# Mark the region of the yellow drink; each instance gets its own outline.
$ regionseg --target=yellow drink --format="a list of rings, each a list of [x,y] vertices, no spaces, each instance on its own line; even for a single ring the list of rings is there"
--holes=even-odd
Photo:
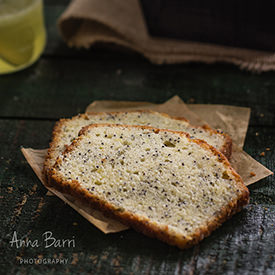
[[[46,35],[43,16],[43,4],[42,0],[0,0],[0,74],[15,72],[29,66],[37,60],[43,51],[44,47],[45,47]]]

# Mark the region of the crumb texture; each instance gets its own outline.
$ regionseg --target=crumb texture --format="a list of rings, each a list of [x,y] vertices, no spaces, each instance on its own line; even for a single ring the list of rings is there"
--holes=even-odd
[[[54,171],[59,178],[69,183],[75,180],[79,182],[80,186],[103,201],[108,203],[121,211],[126,211],[141,219],[149,219],[151,223],[161,226],[168,226],[169,232],[175,232],[188,239],[193,232],[206,225],[214,217],[218,214],[221,209],[228,206],[231,201],[237,200],[241,195],[240,184],[230,166],[219,160],[219,156],[209,149],[207,144],[203,146],[191,140],[183,134],[168,131],[127,126],[98,125],[94,127],[89,126],[71,148],[63,155],[55,166]]]
[[[155,128],[166,129],[177,131],[183,131],[189,133],[191,137],[202,139],[219,150],[225,145],[225,137],[219,134],[215,134],[211,131],[200,127],[198,128],[192,126],[186,121],[172,118],[161,113],[146,111],[142,112],[126,112],[110,113],[88,114],[78,116],[64,121],[60,124],[60,128],[56,136],[56,141],[51,146],[51,157],[47,160],[48,166],[52,167],[55,163],[56,159],[65,149],[66,145],[70,145],[73,139],[76,138],[82,127],[92,124],[104,123],[113,124],[136,125],[145,125],[155,127]]]

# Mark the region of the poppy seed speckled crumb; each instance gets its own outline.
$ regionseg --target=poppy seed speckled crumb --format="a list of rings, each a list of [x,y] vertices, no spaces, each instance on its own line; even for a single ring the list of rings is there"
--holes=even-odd
[[[150,236],[158,238],[170,244],[183,248],[193,245],[208,235],[218,226],[248,203],[249,194],[240,177],[233,169],[226,158],[218,152],[215,148],[200,140],[192,139],[185,133],[166,130],[161,130],[143,126],[114,125],[108,124],[99,125],[95,124],[82,129],[80,135],[66,150],[62,156],[58,158],[56,163],[49,176],[49,184],[63,192],[67,192],[92,206],[116,218],[122,222]],[[154,148],[160,153],[154,157]]]

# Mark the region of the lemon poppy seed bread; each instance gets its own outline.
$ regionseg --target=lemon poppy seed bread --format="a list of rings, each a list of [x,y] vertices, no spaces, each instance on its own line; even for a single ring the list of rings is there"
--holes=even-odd
[[[226,220],[248,203],[249,194],[240,177],[233,169],[226,158],[212,146],[201,140],[190,138],[189,134],[174,131],[157,129],[145,126],[137,126],[106,124],[86,126],[81,130],[80,134],[57,160],[55,166],[49,171],[48,184],[63,192],[68,193],[93,207],[102,211],[107,215],[111,216],[145,234],[181,248],[186,248],[197,243],[209,234]]]
[[[57,158],[66,148],[66,146],[70,145],[73,139],[76,138],[81,128],[90,124],[101,123],[115,124],[134,125],[145,125],[157,128],[188,132],[192,138],[193,137],[204,140],[208,143],[213,146],[221,152],[228,158],[230,158],[231,152],[232,142],[229,136],[223,133],[221,133],[206,126],[202,127],[196,127],[191,125],[188,121],[183,118],[177,118],[171,117],[167,114],[150,111],[133,111],[131,112],[115,112],[109,113],[105,112],[99,113],[87,113],[76,116],[71,119],[61,119],[56,125],[53,131],[52,141],[45,161],[44,168],[45,174],[47,175],[49,171],[55,163]]]

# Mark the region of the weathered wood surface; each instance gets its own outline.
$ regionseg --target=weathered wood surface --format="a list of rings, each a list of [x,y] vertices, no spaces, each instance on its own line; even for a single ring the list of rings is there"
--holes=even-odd
[[[0,181],[1,185],[0,204],[0,274],[51,274],[55,273],[132,274],[274,274],[275,266],[275,181],[273,175],[249,187],[251,194],[251,203],[245,210],[238,214],[198,245],[190,249],[183,251],[142,235],[131,230],[116,234],[104,235],[58,198],[46,195],[46,191],[24,159],[20,151],[20,146],[38,148],[46,148],[50,139],[51,131],[56,119],[73,115],[78,112],[82,112],[91,101],[101,99],[134,100],[150,101],[159,103],[178,93],[186,102],[236,105],[252,107],[252,114],[244,150],[273,171],[275,170],[274,138],[275,134],[275,73],[255,75],[240,71],[232,66],[222,65],[203,65],[199,64],[166,66],[154,66],[135,54],[96,49],[86,52],[67,49],[60,39],[56,30],[55,21],[69,1],[58,1],[45,0],[48,36],[48,45],[43,56],[35,65],[24,71],[12,75],[0,76]],[[16,248],[9,243],[15,230],[20,238],[41,239],[44,232],[51,231],[56,239],[70,239],[74,237],[76,247],[34,247]],[[20,264],[20,259],[38,258],[48,259],[59,258],[68,259],[68,264]]]

